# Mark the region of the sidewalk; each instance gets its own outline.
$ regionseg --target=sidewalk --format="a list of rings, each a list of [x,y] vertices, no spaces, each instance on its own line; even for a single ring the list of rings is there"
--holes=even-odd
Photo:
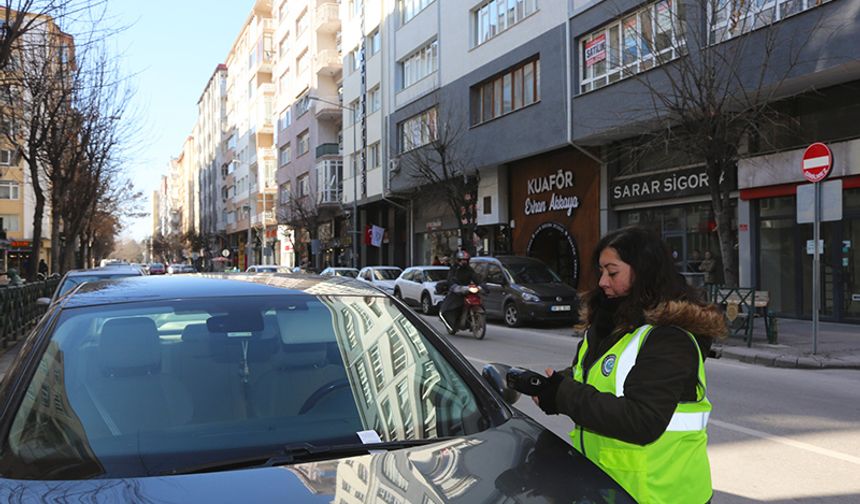
[[[741,335],[731,337],[714,345],[714,350],[720,357],[767,366],[791,368],[818,369],[860,369],[860,325],[820,322],[819,327],[817,353],[813,356],[813,331],[812,322],[807,320],[778,319],[778,344],[768,345],[763,320],[756,319],[754,328],[752,348],[748,348]]]

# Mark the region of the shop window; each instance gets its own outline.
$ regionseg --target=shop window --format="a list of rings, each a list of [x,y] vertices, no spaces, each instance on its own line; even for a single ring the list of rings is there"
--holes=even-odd
[[[486,215],[490,215],[492,212],[492,198],[491,196],[487,196],[483,198],[483,214]]]

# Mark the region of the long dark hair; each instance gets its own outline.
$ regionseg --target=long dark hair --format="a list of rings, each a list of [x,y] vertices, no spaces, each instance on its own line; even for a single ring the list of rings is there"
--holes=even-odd
[[[675,266],[673,257],[667,245],[655,232],[647,228],[636,226],[630,226],[610,232],[599,241],[593,253],[592,264],[599,274],[599,260],[601,252],[607,248],[612,248],[617,252],[621,260],[630,265],[632,270],[632,283],[628,295],[618,300],[615,315],[616,330],[635,328],[644,323],[644,312],[664,302],[682,300],[704,306],[702,298],[698,291],[689,286]],[[600,287],[596,286],[587,294],[588,316],[588,323],[592,324],[600,307],[608,300]]]

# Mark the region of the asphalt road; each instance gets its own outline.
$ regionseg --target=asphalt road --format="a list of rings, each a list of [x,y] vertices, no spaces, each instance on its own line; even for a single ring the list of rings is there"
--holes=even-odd
[[[715,491],[713,503],[794,502],[860,503],[860,370],[813,370],[769,368],[723,359],[706,361],[710,397],[715,407],[709,425],[709,452]],[[548,367],[558,369],[569,366],[579,340],[568,327],[532,327],[510,329],[497,323],[490,323],[485,340],[475,340],[463,333],[449,339],[478,369],[488,362],[500,362],[540,371]],[[521,398],[515,405],[565,439],[573,425],[568,417],[544,415],[528,398]],[[433,316],[424,318],[443,333],[441,322]]]

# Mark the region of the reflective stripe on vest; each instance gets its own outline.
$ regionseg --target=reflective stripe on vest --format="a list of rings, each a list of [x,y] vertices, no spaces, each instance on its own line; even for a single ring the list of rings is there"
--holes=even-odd
[[[688,431],[699,431],[705,429],[707,425],[710,413],[711,412],[684,413],[675,412],[672,417],[665,431],[681,432]]]

